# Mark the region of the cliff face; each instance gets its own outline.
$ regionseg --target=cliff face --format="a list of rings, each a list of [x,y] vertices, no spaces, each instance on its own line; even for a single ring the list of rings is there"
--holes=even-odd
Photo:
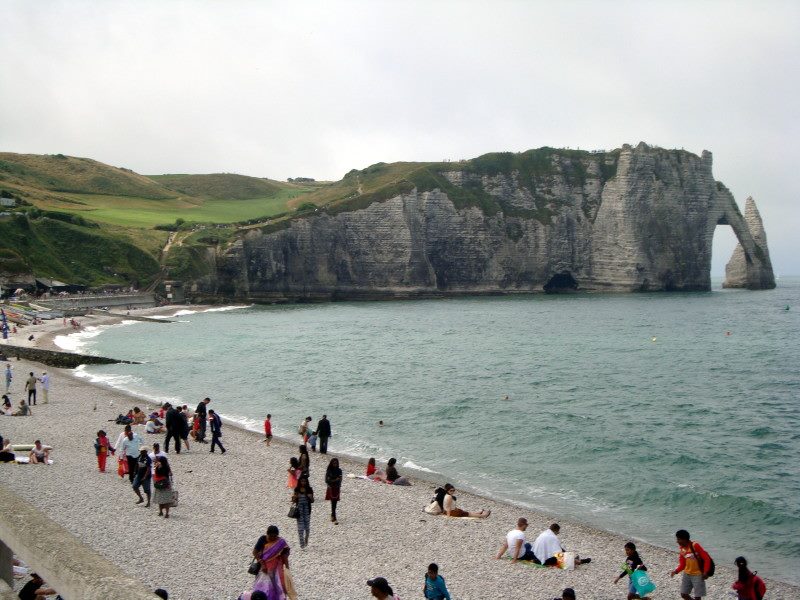
[[[714,229],[719,224],[731,224],[750,260],[748,282],[759,281],[758,288],[775,286],[764,237],[756,237],[740,213],[730,192],[713,178],[711,153],[706,152],[700,157],[684,151],[656,149],[642,144],[608,153],[552,152],[532,163],[510,162],[489,167],[477,160],[437,172],[443,184],[423,192],[421,185],[360,209],[293,220],[285,230],[269,233],[250,231],[216,257],[216,276],[196,284],[196,291],[254,300],[424,296],[448,294],[588,290],[623,291],[710,289],[711,248]],[[463,202],[462,190],[482,200],[475,205]]]
[[[770,265],[770,261],[765,232],[759,212],[752,197],[746,199],[744,221],[755,243],[751,250],[753,255],[745,249],[745,245],[740,241],[726,267],[726,278],[722,287],[729,288],[768,289],[776,287],[771,268],[767,271],[762,265]],[[754,255],[757,260],[752,260]]]

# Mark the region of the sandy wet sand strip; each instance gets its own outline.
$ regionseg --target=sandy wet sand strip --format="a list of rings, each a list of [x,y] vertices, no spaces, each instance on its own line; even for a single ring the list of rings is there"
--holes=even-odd
[[[285,485],[289,457],[297,454],[297,444],[276,440],[268,449],[262,442],[263,436],[228,425],[224,426],[225,455],[208,453],[208,445],[192,444],[190,452],[169,454],[181,503],[171,512],[169,521],[157,517],[157,509],[134,504],[136,496],[114,471],[98,473],[93,448],[96,430],[105,429],[113,444],[122,428],[108,421],[122,411],[148,402],[73,376],[72,372],[45,368],[52,375],[51,404],[35,406],[33,418],[0,418],[0,433],[19,444],[39,438],[55,447],[53,467],[0,465],[0,480],[119,566],[154,587],[164,587],[178,600],[236,598],[253,579],[247,573],[252,545],[269,524],[276,524],[292,548],[290,561],[300,599],[340,599],[369,598],[366,579],[384,575],[403,599],[422,597],[423,578],[428,562],[437,562],[454,599],[529,598],[551,599],[567,586],[575,588],[580,599],[626,598],[626,583],[612,584],[624,559],[623,545],[629,538],[461,492],[458,505],[467,509],[489,508],[494,512],[488,520],[464,520],[430,516],[422,512],[432,494],[432,484],[416,481],[414,487],[396,487],[345,477],[338,513],[339,526],[329,522],[329,504],[324,502],[324,473],[328,458],[312,454],[311,483],[316,493],[309,549],[299,550],[295,521],[287,517],[290,494]],[[572,572],[538,568],[492,559],[519,515],[529,519],[529,542],[553,520],[560,521],[562,545],[594,560]],[[679,598],[679,577],[670,580],[668,573],[677,565],[677,553],[641,543],[638,547],[657,585],[658,598]],[[716,576],[709,580],[709,600],[727,600],[734,573],[727,565],[718,565]],[[23,361],[11,361],[16,374],[11,400],[20,401],[27,371],[42,372],[43,366]],[[768,581],[770,599],[800,599],[800,588]],[[48,348],[62,323],[47,322],[38,328],[37,342]],[[364,465],[344,458],[341,466],[346,473],[363,473]],[[146,443],[163,442],[163,435],[148,435],[137,426]],[[111,323],[113,318],[83,319],[84,324]],[[698,539],[713,554],[713,536]],[[207,392],[212,399],[228,392],[225,387]],[[758,569],[758,557],[748,555],[753,569]],[[331,414],[334,425],[347,415]]]

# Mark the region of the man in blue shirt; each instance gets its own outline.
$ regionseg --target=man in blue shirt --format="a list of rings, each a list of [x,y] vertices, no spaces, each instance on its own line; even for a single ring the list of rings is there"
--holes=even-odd
[[[424,587],[423,590],[425,598],[431,600],[451,600],[451,597],[446,587],[444,579],[438,575],[438,565],[435,563],[431,563],[426,574]]]

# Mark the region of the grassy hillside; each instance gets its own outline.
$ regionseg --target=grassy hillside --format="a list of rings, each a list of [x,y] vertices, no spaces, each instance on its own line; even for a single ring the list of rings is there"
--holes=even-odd
[[[313,185],[300,185],[232,174],[143,176],[128,170],[115,168],[92,160],[59,155],[49,156],[0,153],[0,188],[40,209],[78,214],[89,220],[130,228],[151,228],[156,225],[173,223],[178,219],[188,222],[209,223],[231,223],[269,217],[290,210],[289,201],[317,187]]]
[[[192,175],[174,174],[147,176],[157,183],[182,195],[225,200],[267,198],[274,197],[282,193],[288,188],[296,188],[291,184],[274,181],[264,178],[249,177],[242,175],[224,173],[222,174]]]
[[[90,159],[71,157],[60,155],[40,155],[0,153],[0,183],[4,183],[59,192],[74,192],[94,194],[113,194],[117,196],[131,196],[154,199],[172,198],[177,194],[146,177],[129,170],[113,167]]]
[[[125,235],[96,226],[79,225],[47,216],[30,217],[25,214],[19,213],[13,216],[0,218],[0,236],[3,248],[0,263],[0,272],[8,275],[33,272],[37,276],[51,277],[62,281],[92,285],[130,281],[146,285],[160,269],[158,260],[144,248],[131,242]]]

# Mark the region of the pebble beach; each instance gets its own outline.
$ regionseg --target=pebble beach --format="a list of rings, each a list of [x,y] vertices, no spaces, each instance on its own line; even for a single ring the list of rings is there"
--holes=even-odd
[[[491,509],[489,519],[455,519],[428,515],[421,510],[430,502],[434,484],[416,479],[412,487],[397,487],[345,476],[336,525],[330,521],[330,506],[324,500],[324,475],[328,460],[336,455],[336,437],[331,440],[328,456],[311,454],[311,484],[315,492],[309,547],[299,549],[295,521],[287,517],[290,493],[286,486],[289,457],[297,455],[299,439],[275,439],[267,448],[262,435],[226,423],[222,429],[226,454],[209,454],[209,445],[192,443],[189,451],[168,454],[180,500],[167,521],[156,516],[159,509],[138,504],[128,481],[119,478],[113,458],[106,473],[98,473],[93,447],[96,430],[105,430],[113,444],[123,427],[112,420],[133,406],[150,407],[147,401],[77,378],[72,372],[11,359],[15,375],[10,396],[15,405],[22,399],[25,376],[31,371],[51,374],[50,403],[34,406],[32,418],[0,417],[0,434],[20,445],[38,439],[54,448],[52,466],[0,464],[0,481],[125,571],[153,588],[164,587],[172,598],[188,600],[237,598],[253,581],[247,572],[253,544],[269,525],[276,524],[291,547],[290,564],[299,598],[342,600],[371,597],[366,580],[378,576],[386,577],[400,598],[421,598],[424,574],[429,563],[436,562],[454,599],[555,598],[566,587],[574,588],[579,599],[625,599],[628,580],[613,583],[624,560],[623,543],[633,540],[658,587],[653,598],[679,598],[680,577],[669,578],[678,561],[674,539],[663,539],[664,549],[570,521],[458,491],[458,506],[468,510]],[[508,532],[522,515],[530,521],[526,539],[531,541],[553,521],[561,524],[561,545],[593,561],[570,572],[493,559]],[[730,565],[717,564],[716,575],[707,581],[709,600],[729,600],[735,575]],[[60,320],[24,329],[35,334],[34,345],[51,349],[53,336],[67,332]],[[768,599],[800,599],[800,588],[767,579]],[[339,456],[344,473],[362,475],[366,465]],[[133,427],[148,444],[163,443],[164,435],[145,434],[143,425]],[[234,385],[206,392],[211,399],[235,395]],[[119,317],[99,316],[81,319],[84,325],[108,323]],[[758,558],[741,549],[755,571],[759,569]],[[713,556],[714,539],[697,539]],[[328,413],[334,425],[348,415]],[[265,407],[277,424],[283,417]],[[159,311],[136,311],[140,317]],[[202,397],[187,403],[192,410]]]

